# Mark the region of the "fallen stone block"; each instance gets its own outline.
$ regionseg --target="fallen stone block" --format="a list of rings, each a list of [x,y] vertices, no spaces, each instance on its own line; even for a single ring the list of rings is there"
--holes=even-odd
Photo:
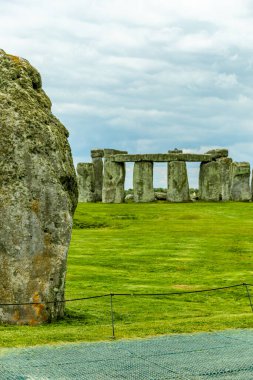
[[[167,200],[167,193],[163,192],[155,192],[155,200]]]

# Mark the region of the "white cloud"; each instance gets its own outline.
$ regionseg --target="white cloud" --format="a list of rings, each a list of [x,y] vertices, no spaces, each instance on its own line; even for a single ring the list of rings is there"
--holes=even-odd
[[[196,151],[217,146],[229,147],[234,160],[251,160],[253,133],[252,123],[253,115],[253,77],[252,73],[253,21],[252,3],[248,0],[179,0],[175,1],[155,0],[75,0],[71,2],[64,0],[17,0],[7,2],[0,0],[0,47],[10,53],[25,57],[41,71],[44,87],[53,102],[53,110],[69,129],[73,153],[76,159],[88,157],[91,146],[110,146],[135,152],[152,151],[164,151],[176,147]]]

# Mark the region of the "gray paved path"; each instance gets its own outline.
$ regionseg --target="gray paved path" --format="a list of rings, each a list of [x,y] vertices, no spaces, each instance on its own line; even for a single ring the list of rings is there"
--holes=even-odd
[[[66,380],[70,379],[97,380],[129,379],[138,380],[161,380],[165,379],[198,380],[210,379],[229,380],[253,380],[253,330],[233,330],[216,333],[208,333],[166,336],[158,338],[122,341],[107,343],[91,343],[71,344],[56,346],[43,346],[26,349],[7,349],[0,357],[0,380]]]

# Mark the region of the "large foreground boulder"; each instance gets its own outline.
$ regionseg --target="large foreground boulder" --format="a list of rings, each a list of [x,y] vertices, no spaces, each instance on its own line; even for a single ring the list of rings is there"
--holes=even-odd
[[[64,290],[67,253],[71,236],[72,218],[77,202],[77,186],[70,148],[67,140],[68,134],[67,129],[51,114],[51,102],[42,89],[40,74],[24,59],[9,55],[0,49],[0,217],[0,322],[18,324],[34,324],[54,320],[63,315],[64,305]],[[34,302],[34,305],[12,306],[5,306],[1,304],[13,304]],[[53,302],[45,305],[47,301]]]

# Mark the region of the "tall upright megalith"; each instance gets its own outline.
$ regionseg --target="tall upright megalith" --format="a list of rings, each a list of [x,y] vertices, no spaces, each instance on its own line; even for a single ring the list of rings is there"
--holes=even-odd
[[[250,181],[250,164],[247,162],[233,162],[232,166],[231,177],[231,200],[236,201],[247,201],[251,200]]]
[[[51,114],[51,102],[42,89],[40,74],[24,59],[6,54],[3,50],[0,50],[0,217],[0,303],[14,304],[34,302],[34,305],[12,306],[0,306],[0,322],[16,324],[35,324],[57,319],[63,315],[64,307],[64,289],[66,269],[66,261],[72,226],[72,218],[77,202],[77,186],[70,148],[67,139],[68,133],[64,126]],[[53,302],[45,305],[47,301]]]
[[[210,162],[201,162],[199,176],[199,196],[201,200],[208,201],[217,201],[222,200],[221,195],[221,191],[220,170],[220,166],[218,162],[217,161],[214,161]]]
[[[186,202],[190,200],[189,186],[188,179],[186,163],[181,161],[172,161],[168,163],[168,183],[167,196],[167,200],[171,202]]]
[[[232,160],[232,159],[228,157],[224,157],[222,158],[218,158],[217,161],[219,163],[220,167],[220,180],[221,188],[220,192],[222,201],[229,201],[230,199],[231,180]]]
[[[139,162],[135,162],[134,166],[133,177],[133,181],[134,201],[137,202],[150,202],[154,201],[155,197],[155,195],[153,185],[153,162],[145,161],[141,161]]]
[[[123,203],[125,195],[124,194],[125,172],[125,163],[120,163],[112,161],[112,156],[119,153],[128,154],[124,151],[120,151],[112,149],[104,149],[104,176],[103,180],[102,201],[104,203]]]
[[[228,149],[214,149],[207,152],[206,154],[212,154],[214,158],[212,162],[201,162],[199,176],[199,196],[201,200],[208,201],[226,201],[230,200],[231,178],[232,163],[232,159],[228,157]]]
[[[100,149],[92,149],[91,152],[92,161],[94,169],[94,182],[95,190],[94,201],[102,201],[102,197],[103,179],[103,164],[104,150]]]
[[[253,201],[253,171],[252,169],[251,180],[251,201]]]
[[[79,195],[78,200],[80,202],[95,202],[95,182],[94,167],[93,163],[78,163],[77,168],[78,190]]]

